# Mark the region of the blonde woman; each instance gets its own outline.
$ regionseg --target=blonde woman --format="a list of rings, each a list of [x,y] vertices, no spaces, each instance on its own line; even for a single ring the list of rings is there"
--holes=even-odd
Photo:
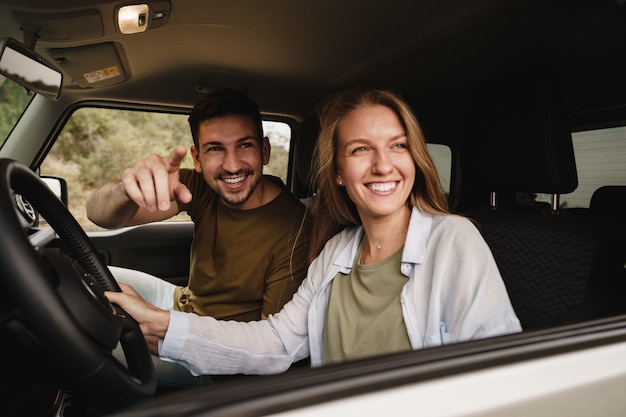
[[[331,99],[323,109],[316,162],[319,191],[315,212],[316,225],[311,249],[312,261],[306,278],[293,298],[282,310],[265,321],[243,323],[227,322],[186,313],[161,310],[145,302],[127,285],[121,293],[106,293],[111,301],[120,305],[139,322],[153,352],[164,359],[179,362],[196,374],[266,374],[283,372],[294,362],[310,356],[312,366],[376,355],[516,332],[521,328],[490,250],[473,224],[465,218],[448,213],[436,170],[429,156],[421,129],[409,106],[397,95],[388,90],[347,91]]]

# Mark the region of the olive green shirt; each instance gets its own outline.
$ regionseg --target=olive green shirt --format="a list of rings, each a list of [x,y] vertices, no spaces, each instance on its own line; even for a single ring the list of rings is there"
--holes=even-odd
[[[307,260],[310,229],[310,220],[305,207],[294,195],[287,190],[281,180],[275,177],[265,176],[278,184],[284,189],[276,198],[263,206],[248,210],[238,210],[227,207],[205,181],[202,175],[192,170],[181,170],[180,179],[192,192],[192,201],[182,208],[189,214],[195,225],[190,258],[190,273],[188,286],[176,288],[174,306],[176,310],[210,316],[220,319],[243,321],[259,320],[262,313],[267,316],[277,312],[290,300],[306,275],[308,264]]]
[[[400,299],[402,289],[409,279],[400,273],[400,267],[403,247],[384,260],[372,264],[360,265],[362,254],[362,243],[361,241],[351,274],[338,274],[333,282],[327,312],[325,330],[325,353],[326,363],[342,362],[346,360],[400,351],[411,350],[411,345],[403,317]]]

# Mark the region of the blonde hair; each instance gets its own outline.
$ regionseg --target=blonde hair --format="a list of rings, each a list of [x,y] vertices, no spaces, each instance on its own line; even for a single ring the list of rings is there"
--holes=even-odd
[[[428,151],[422,130],[411,108],[399,95],[387,90],[348,90],[333,97],[323,106],[320,116],[320,133],[313,162],[314,174],[313,180],[317,187],[318,193],[314,209],[314,231],[310,247],[310,261],[317,257],[328,239],[346,227],[361,225],[361,221],[355,206],[348,196],[344,188],[336,184],[338,137],[339,127],[344,119],[353,111],[359,108],[381,105],[385,106],[395,112],[406,132],[408,148],[415,163],[416,173],[413,189],[406,203],[410,208],[415,207],[429,214],[448,214],[446,199],[434,164]]]

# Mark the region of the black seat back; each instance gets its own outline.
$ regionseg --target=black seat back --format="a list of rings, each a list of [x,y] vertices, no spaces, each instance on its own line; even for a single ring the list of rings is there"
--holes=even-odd
[[[467,124],[470,139],[462,149],[463,202],[470,209],[463,214],[473,219],[491,248],[510,295],[511,301],[524,328],[529,329],[561,324],[586,318],[602,317],[620,311],[623,294],[623,267],[626,253],[609,237],[613,232],[610,223],[602,219],[559,210],[559,195],[573,191],[577,186],[577,176],[572,143],[558,70],[549,64],[541,63],[494,76],[477,84],[469,106]],[[547,193],[553,196],[551,204],[536,203],[534,193]]]
[[[590,209],[593,214],[599,216],[608,216],[622,222],[626,221],[626,186],[609,185],[598,188],[593,194],[590,203]]]

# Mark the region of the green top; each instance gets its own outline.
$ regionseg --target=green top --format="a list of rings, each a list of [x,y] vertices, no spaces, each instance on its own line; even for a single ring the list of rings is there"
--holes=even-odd
[[[351,274],[338,274],[333,281],[326,317],[325,334],[325,363],[331,363],[394,352],[410,350],[411,345],[403,317],[400,298],[401,291],[409,278],[401,274],[400,267],[403,247],[387,258],[374,264],[360,265],[363,247],[361,241]]]
[[[195,233],[191,248],[189,282],[187,287],[180,287],[176,289],[174,307],[180,311],[212,316],[219,319],[243,321],[259,320],[262,314],[268,315],[278,312],[292,297],[306,275],[310,225],[305,206],[291,193],[287,190],[281,180],[275,177],[265,177],[280,184],[283,190],[275,199],[263,206],[248,210],[235,210],[224,205],[219,197],[208,185],[201,175],[192,170],[181,170],[181,180],[190,190],[193,196],[192,201],[184,207],[195,224]]]

